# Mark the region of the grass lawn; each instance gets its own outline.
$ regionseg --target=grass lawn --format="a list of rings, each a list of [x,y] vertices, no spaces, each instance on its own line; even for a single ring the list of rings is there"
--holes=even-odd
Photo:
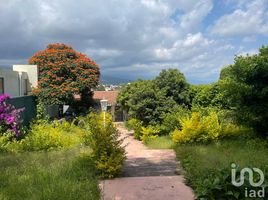
[[[172,141],[170,136],[160,136],[154,139],[149,140],[146,144],[147,147],[151,149],[172,149],[174,145],[174,142]]]
[[[231,168],[231,163],[235,163],[241,167],[263,167],[268,166],[268,150],[267,145],[264,141],[251,139],[253,140],[229,140],[218,142],[220,143],[205,145],[176,145],[175,149],[177,156],[185,165],[186,169],[189,169],[191,174],[195,174],[197,175],[201,174],[205,171],[212,169],[223,168]],[[194,168],[187,168],[191,165]],[[192,169],[199,169],[197,170],[190,170]]]
[[[204,145],[176,145],[175,150],[178,158],[181,162],[186,173],[186,177],[188,182],[198,194],[206,193],[214,197],[218,192],[228,191],[231,186],[231,178],[229,177],[231,174],[231,163],[235,163],[240,168],[249,167],[251,168],[256,167],[264,171],[264,175],[267,173],[268,165],[268,151],[267,144],[264,140],[258,139],[237,139],[235,140],[228,140],[217,142],[219,143]]]
[[[47,152],[31,152],[16,154],[0,153],[0,199],[3,200],[60,200],[84,200],[95,200],[100,199],[100,193],[92,162],[89,159],[89,150],[85,149],[73,149],[71,150],[63,150]]]

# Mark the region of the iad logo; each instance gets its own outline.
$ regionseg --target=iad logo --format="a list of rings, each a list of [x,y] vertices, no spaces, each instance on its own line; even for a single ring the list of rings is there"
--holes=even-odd
[[[232,172],[232,184],[237,187],[239,187],[243,185],[244,183],[246,174],[248,174],[249,179],[248,179],[251,186],[256,187],[261,187],[264,182],[264,175],[263,171],[257,168],[243,168],[240,172],[239,182],[238,180],[237,182],[236,173],[236,167],[237,167],[235,163],[232,163],[231,168],[232,166],[231,174]],[[258,190],[247,190],[249,189],[245,188],[245,197],[264,197],[265,192],[265,188],[263,186],[262,189]],[[254,182],[254,172],[259,174],[259,180],[258,182]]]

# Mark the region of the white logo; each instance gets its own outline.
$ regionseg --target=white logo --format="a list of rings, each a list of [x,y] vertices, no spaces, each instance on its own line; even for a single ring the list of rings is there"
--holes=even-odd
[[[247,168],[243,168],[240,173],[239,181],[236,180],[236,164],[233,163],[231,166],[232,168],[231,172],[232,176],[232,184],[237,187],[243,186],[245,179],[246,172],[248,174],[249,180],[250,185],[254,187],[261,187],[261,189],[254,189],[248,190],[247,186],[245,189],[245,197],[255,198],[258,197],[264,197],[265,195],[265,187],[261,185],[264,183],[264,175],[263,171],[257,168],[251,168],[253,169]],[[259,174],[260,179],[259,180],[258,182],[254,182],[254,172]]]
[[[236,181],[236,164],[232,163],[231,168],[232,166],[232,184],[237,187],[243,186],[245,178],[245,174],[248,173],[249,178],[249,182],[251,186],[255,187],[259,187],[263,184],[264,180],[264,174],[261,170],[257,168],[253,168],[253,170],[249,168],[243,168],[240,173],[240,180],[238,181]],[[258,173],[260,177],[260,180],[258,182],[254,182],[254,172]]]

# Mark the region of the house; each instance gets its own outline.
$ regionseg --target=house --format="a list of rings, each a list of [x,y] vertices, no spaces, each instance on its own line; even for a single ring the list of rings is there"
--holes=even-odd
[[[32,88],[37,86],[38,82],[38,70],[37,65],[13,65],[13,66],[12,70],[5,70],[0,68],[0,94],[7,93],[5,94],[9,94],[13,97],[16,97],[28,95],[31,92]]]
[[[95,107],[100,110],[101,108],[100,104],[100,100],[104,99],[107,100],[108,100],[108,110],[111,114],[113,119],[113,121],[122,121],[123,119],[123,112],[121,108],[117,103],[117,97],[119,93],[119,91],[94,91],[93,98],[93,99],[95,102]]]

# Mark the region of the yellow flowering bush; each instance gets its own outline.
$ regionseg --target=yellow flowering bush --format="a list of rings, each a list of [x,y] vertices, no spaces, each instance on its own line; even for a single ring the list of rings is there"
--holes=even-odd
[[[122,144],[124,138],[120,138],[120,134],[113,124],[111,115],[106,114],[106,122],[104,128],[103,118],[103,114],[94,113],[90,113],[89,115],[83,118],[80,118],[79,122],[79,126],[92,133],[85,138],[86,142],[85,144],[89,145],[92,151],[91,153],[91,157],[95,165],[99,177],[104,178],[113,178],[119,174],[122,168],[125,157],[125,152],[124,148]]]
[[[160,131],[160,128],[156,126],[150,126],[150,125],[146,127],[142,127],[141,130],[142,128],[141,132],[141,136],[140,138],[143,142],[144,143],[146,144],[148,141],[148,140],[157,138]]]
[[[180,130],[176,129],[176,130],[172,132],[172,138],[175,142],[182,143],[204,142],[207,142],[211,140],[217,140],[221,134],[222,128],[217,115],[215,112],[211,112],[208,116],[203,116],[199,113],[197,112],[193,112],[191,116],[191,118],[185,118],[181,119],[182,129],[183,130]]]
[[[83,139],[89,132],[74,125],[65,121],[60,122],[56,121],[50,123],[37,124],[33,124],[29,133],[26,137],[26,138],[21,141],[22,147],[25,150],[48,150],[56,148],[67,148],[80,145],[82,142],[83,144]]]
[[[131,119],[127,122],[127,128],[134,131],[134,138],[140,140],[142,135],[142,125],[143,125],[142,121],[138,120],[138,119],[133,118]]]

